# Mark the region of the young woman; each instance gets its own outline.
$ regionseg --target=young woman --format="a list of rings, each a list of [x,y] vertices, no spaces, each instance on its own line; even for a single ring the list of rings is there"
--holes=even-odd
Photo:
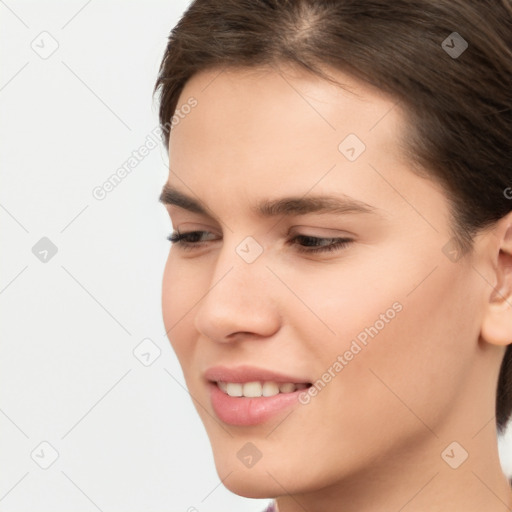
[[[273,499],[268,509],[283,512],[375,512],[399,511],[501,512],[512,508],[512,493],[498,456],[497,434],[503,432],[512,409],[512,1],[501,0],[195,0],[171,33],[155,89],[160,92],[160,123],[170,158],[169,177],[160,197],[169,212],[174,232],[163,281],[163,315],[168,336],[182,367],[187,386],[210,439],[218,475],[229,490],[243,497]]]

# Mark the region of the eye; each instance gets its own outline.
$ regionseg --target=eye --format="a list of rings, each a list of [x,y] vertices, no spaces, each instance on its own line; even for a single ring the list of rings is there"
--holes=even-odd
[[[287,242],[291,245],[296,245],[299,252],[310,253],[326,252],[338,250],[344,248],[354,241],[348,238],[321,238],[304,235],[297,235]],[[301,241],[306,242],[306,245],[302,245],[296,241]]]
[[[180,233],[178,230],[173,232],[166,238],[172,243],[178,245],[182,249],[189,250],[193,249],[201,244],[201,242],[204,242],[205,237],[202,235],[209,235],[216,236],[211,233],[206,231],[193,231],[184,233]]]
[[[296,246],[298,251],[304,253],[315,253],[335,251],[347,247],[354,240],[347,238],[321,238],[304,235],[296,235],[286,242],[289,245]],[[192,250],[201,246],[215,235],[206,231],[196,231],[181,233],[178,231],[173,231],[166,239],[185,250]]]

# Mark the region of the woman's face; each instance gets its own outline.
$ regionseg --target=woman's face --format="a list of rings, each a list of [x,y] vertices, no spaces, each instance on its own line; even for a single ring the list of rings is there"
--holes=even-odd
[[[183,233],[202,231],[171,247],[163,278],[163,316],[168,335],[182,367],[186,383],[211,442],[217,470],[225,486],[237,494],[256,498],[323,489],[338,481],[374,471],[404,472],[403,478],[417,470],[446,474],[453,470],[440,455],[455,439],[470,452],[471,436],[482,426],[479,415],[463,415],[478,403],[487,419],[494,414],[492,397],[480,392],[483,372],[494,376],[496,359],[487,356],[479,337],[483,306],[491,290],[474,268],[477,256],[458,260],[452,245],[447,200],[440,187],[413,174],[398,144],[407,129],[397,102],[337,71],[334,76],[347,88],[336,87],[314,76],[284,68],[280,70],[213,70],[195,75],[185,86],[177,106],[178,115],[170,137],[170,172],[167,184],[201,206],[167,204],[173,227]],[[209,380],[231,380],[228,393],[239,395],[243,381],[310,383],[312,387],[276,397],[231,397]],[[311,208],[326,195],[333,210]],[[227,367],[228,374],[205,373],[217,365]],[[262,203],[285,201],[278,207],[259,210]],[[261,388],[268,395],[276,391],[276,384],[268,383]],[[255,367],[253,374],[235,369],[242,366]],[[280,374],[281,378],[265,375],[263,370]],[[161,196],[176,204],[176,195]]]

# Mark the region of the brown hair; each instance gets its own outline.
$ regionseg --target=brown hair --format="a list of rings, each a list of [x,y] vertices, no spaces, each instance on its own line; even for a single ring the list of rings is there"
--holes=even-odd
[[[196,72],[212,68],[247,68],[285,63],[295,64],[329,81],[336,82],[323,70],[325,66],[344,71],[387,92],[404,106],[410,128],[404,148],[411,161],[420,165],[413,171],[423,175],[427,174],[442,184],[450,201],[453,241],[460,257],[471,252],[473,239],[477,231],[493,224],[511,210],[510,196],[504,192],[512,183],[512,0],[194,0],[170,34],[154,91],[160,90],[160,122],[166,147],[169,142],[170,122],[185,84]],[[499,433],[503,431],[512,410],[512,345],[508,345],[497,382],[496,421]],[[463,49],[466,42],[468,47],[460,54],[450,54],[450,49]]]

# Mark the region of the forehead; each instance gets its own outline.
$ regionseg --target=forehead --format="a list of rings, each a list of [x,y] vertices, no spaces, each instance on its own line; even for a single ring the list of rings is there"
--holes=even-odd
[[[312,193],[345,194],[385,210],[392,205],[404,215],[412,203],[417,208],[432,209],[432,202],[440,203],[442,190],[436,184],[428,183],[411,172],[411,166],[401,149],[402,135],[408,132],[403,113],[397,100],[339,71],[328,72],[342,85],[332,84],[317,76],[293,68],[213,69],[196,74],[186,84],[176,105],[180,120],[171,130],[169,146],[170,169],[169,182],[184,192],[188,189],[210,206],[220,210],[227,209],[225,197],[237,198],[240,208],[257,199]],[[356,158],[348,158],[347,144],[355,149]],[[193,98],[197,105],[192,109],[181,108]],[[442,205],[436,204],[437,211],[445,210]]]
[[[217,125],[225,129],[230,127],[235,131],[242,129],[266,130],[271,136],[285,123],[290,133],[296,125],[308,125],[326,135],[341,134],[349,129],[362,135],[371,131],[386,118],[387,132],[392,124],[394,129],[401,116],[397,100],[371,86],[337,70],[327,72],[339,83],[333,84],[314,74],[290,65],[275,67],[209,69],[196,74],[186,83],[178,102],[177,109],[191,97],[197,98],[203,128],[211,130],[211,125],[206,121],[217,115]],[[230,120],[238,121],[235,126]]]
[[[340,156],[339,145],[348,135],[355,134],[369,150],[383,151],[400,159],[397,140],[403,131],[402,115],[397,101],[374,88],[338,71],[329,71],[341,85],[332,84],[317,76],[292,67],[245,69],[210,69],[196,74],[186,84],[177,103],[179,122],[170,130],[169,155],[179,157],[186,152],[188,158],[200,159],[211,158],[243,161],[249,157],[255,163],[260,159],[267,166],[266,157],[272,155],[273,165],[293,164],[299,161],[309,165],[322,166],[325,158],[330,161]],[[185,106],[193,98],[197,104],[192,110]]]

